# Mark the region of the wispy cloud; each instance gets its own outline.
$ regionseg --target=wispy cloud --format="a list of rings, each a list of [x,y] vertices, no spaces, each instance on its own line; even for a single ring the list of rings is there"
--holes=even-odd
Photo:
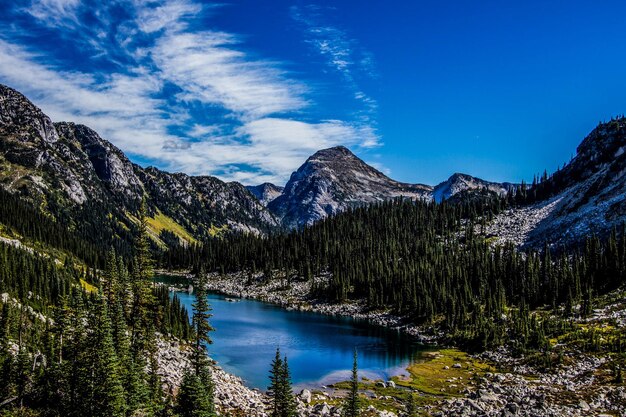
[[[268,181],[283,183],[305,158],[318,149],[341,144],[361,148],[377,146],[380,142],[374,128],[367,120],[316,120],[306,113],[315,105],[315,91],[288,71],[283,63],[254,56],[246,51],[242,38],[235,34],[206,29],[198,20],[216,7],[203,5],[191,0],[170,0],[156,4],[142,0],[124,1],[124,19],[117,22],[108,10],[90,10],[78,0],[45,0],[17,10],[36,19],[39,25],[57,28],[64,36],[93,48],[92,55],[104,61],[106,69],[78,70],[56,59],[52,51],[34,44],[22,44],[8,35],[0,36],[0,81],[21,90],[56,121],[65,120],[86,124],[124,150],[166,169],[196,174],[213,174],[225,179],[253,183]],[[351,72],[354,64],[349,53],[341,64],[341,50],[328,43],[328,54],[333,57],[338,70]],[[93,22],[88,28],[79,18],[89,12]],[[372,99],[356,90],[354,98],[364,103]]]
[[[328,67],[338,72],[354,93],[354,99],[362,103],[363,107],[361,115],[364,120],[370,121],[378,106],[376,101],[365,93],[359,85],[358,78],[363,77],[375,78],[377,75],[372,54],[364,48],[344,30],[328,22],[327,13],[333,9],[311,4],[303,6],[291,6],[291,17],[300,24],[305,34],[305,42],[313,47],[324,59]]]
[[[178,96],[183,100],[194,100],[221,106],[246,119],[260,117],[275,113],[287,112],[301,109],[307,104],[303,97],[306,89],[303,85],[287,78],[275,63],[258,60],[250,60],[246,54],[235,49],[239,42],[236,37],[225,33],[205,31],[198,33],[169,32],[157,40],[152,52],[154,61],[161,71],[163,77],[174,83],[184,91]]]
[[[0,39],[0,74],[5,82],[19,90],[31,93],[31,98],[47,112],[52,119],[58,121],[62,120],[75,121],[86,124],[128,152],[153,158],[159,157],[164,140],[174,140],[167,132],[167,126],[171,121],[164,119],[165,113],[161,108],[165,105],[163,101],[152,97],[161,90],[161,80],[144,72],[129,75],[113,74],[105,77],[75,72],[67,72],[38,62],[40,57],[26,51],[20,47]]]
[[[33,0],[29,7],[25,10],[33,17],[50,26],[65,26],[69,24],[76,24],[78,21],[76,14],[82,0]]]

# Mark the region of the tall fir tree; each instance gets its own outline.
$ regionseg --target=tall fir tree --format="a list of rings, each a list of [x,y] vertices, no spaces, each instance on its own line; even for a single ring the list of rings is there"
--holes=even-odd
[[[90,397],[88,401],[91,417],[124,417],[126,406],[125,392],[123,388],[119,362],[116,352],[112,335],[112,327],[107,307],[107,300],[103,298],[96,303],[96,309],[91,322],[92,331],[89,335],[88,346],[89,385],[91,389]]]
[[[296,417],[296,404],[292,389],[291,375],[288,364],[288,360],[286,355],[283,360],[282,367],[281,383],[282,389],[282,394],[283,400],[281,407],[282,408],[281,417]]]
[[[350,390],[346,399],[344,406],[343,413],[343,417],[358,417],[360,414],[360,400],[358,392],[358,353],[355,347],[353,355],[353,362],[352,373],[350,381]]]
[[[132,282],[132,289],[133,299],[131,313],[131,348],[134,364],[134,369],[147,367],[148,371],[147,380],[147,391],[150,403],[145,404],[151,413],[159,413],[165,405],[162,401],[163,394],[158,369],[156,332],[160,319],[160,311],[157,305],[153,290],[153,262],[150,251],[150,239],[148,229],[148,213],[145,195],[141,204],[139,215],[139,228],[134,247]],[[135,380],[139,375],[131,375]]]
[[[195,278],[195,299],[193,305],[192,323],[194,332],[192,364],[192,369],[186,370],[178,396],[176,410],[181,417],[207,417],[215,415],[214,402],[214,390],[206,345],[213,343],[209,333],[214,330],[210,324],[211,310],[208,300],[208,293],[207,289],[208,277],[204,271],[200,270]]]
[[[288,364],[287,357],[281,358],[280,349],[277,348],[275,357],[271,363],[270,374],[270,385],[268,388],[268,395],[272,397],[272,417],[295,417],[296,413],[296,405],[295,398],[292,391],[290,371]]]
[[[283,360],[280,353],[280,349],[277,347],[275,356],[271,364],[270,373],[270,384],[268,388],[268,394],[272,399],[272,417],[281,417],[282,411],[281,405],[284,403],[283,380],[283,373],[284,371]]]

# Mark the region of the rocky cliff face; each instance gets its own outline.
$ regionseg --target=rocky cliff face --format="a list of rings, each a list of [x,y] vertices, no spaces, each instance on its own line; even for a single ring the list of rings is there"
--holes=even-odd
[[[237,183],[226,183],[214,177],[192,177],[182,174],[172,174],[152,168],[145,169],[134,164],[117,148],[86,126],[67,122],[54,123],[42,112],[20,93],[8,87],[0,85],[0,186],[21,195],[41,207],[58,220],[69,221],[75,218],[77,213],[87,207],[109,217],[109,222],[115,227],[127,227],[136,221],[134,216],[144,193],[147,201],[155,239],[162,244],[158,237],[162,231],[169,231],[182,240],[187,241],[212,235],[217,231],[240,230],[255,232],[267,231],[277,226],[276,218],[244,187]]]
[[[255,186],[247,186],[246,188],[260,201],[262,205],[266,206],[272,201],[282,194],[284,187],[277,186],[273,184],[269,183],[265,183]]]
[[[610,230],[621,225],[626,219],[626,119],[622,118],[608,123],[601,124],[588,135],[577,149],[576,157],[553,177],[552,182],[559,193],[547,202],[554,204],[550,214],[543,219],[529,235],[528,243],[537,245],[545,241],[557,244],[565,244],[582,241],[586,236],[608,234]]]
[[[291,176],[282,195],[273,200],[268,206],[282,221],[284,226],[292,228],[308,225],[327,216],[336,214],[348,208],[398,197],[417,199],[430,198],[431,187],[419,184],[407,184],[394,181],[358,158],[345,147],[340,146],[319,151],[312,156],[295,172]]]

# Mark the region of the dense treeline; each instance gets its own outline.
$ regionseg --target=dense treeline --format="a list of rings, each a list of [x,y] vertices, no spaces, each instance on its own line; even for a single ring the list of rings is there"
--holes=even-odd
[[[315,275],[329,274],[329,283],[313,288],[317,295],[336,302],[364,297],[371,308],[388,307],[418,323],[439,323],[451,333],[461,333],[466,340],[480,340],[481,347],[500,343],[508,337],[497,324],[510,307],[520,308],[522,313],[530,309],[565,305],[567,312],[572,312],[573,306],[582,305],[580,313],[585,314],[591,311],[594,294],[603,293],[619,287],[626,278],[626,246],[624,230],[613,232],[605,242],[596,237],[590,237],[582,248],[567,251],[559,248],[520,252],[512,246],[494,247],[489,244],[489,238],[481,234],[482,225],[508,204],[506,200],[485,194],[486,198],[469,200],[455,204],[444,203],[440,204],[399,200],[355,209],[299,231],[265,237],[239,235],[222,240],[209,241],[202,246],[171,253],[170,263],[180,262],[205,266],[209,271],[226,272],[249,271],[250,276],[260,271],[267,280],[277,273],[290,279],[309,279]],[[531,318],[515,316],[523,321]]]
[[[157,355],[157,332],[188,340],[195,334],[186,311],[177,298],[170,297],[166,288],[156,287],[152,281],[152,263],[145,216],[143,212],[131,262],[127,262],[112,250],[102,256],[106,259],[104,271],[88,276],[84,270],[69,262],[59,265],[53,258],[6,245],[0,245],[0,294],[7,294],[0,299],[0,410],[3,416],[22,415],[63,416],[97,416],[164,415],[173,413],[172,399],[165,396],[158,372]],[[84,290],[85,279],[97,284],[99,289]]]
[[[67,208],[57,207],[54,198],[47,202],[47,209],[57,213],[59,218],[55,219],[21,198],[19,194],[13,194],[0,187],[0,223],[19,235],[34,243],[41,244],[72,254],[90,266],[102,268],[109,248],[114,247],[116,252],[127,259],[132,258],[132,242],[137,230],[130,230],[121,226],[113,227],[112,220],[107,217],[108,210],[101,207],[92,207],[87,203],[79,208],[74,209],[69,213]]]

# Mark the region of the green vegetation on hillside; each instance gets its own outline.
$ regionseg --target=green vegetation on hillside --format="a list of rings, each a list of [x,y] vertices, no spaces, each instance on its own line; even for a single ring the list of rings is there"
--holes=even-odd
[[[312,295],[334,302],[365,298],[370,308],[389,308],[418,324],[434,324],[446,331],[452,341],[474,350],[481,350],[513,341],[518,349],[541,348],[546,345],[546,335],[555,333],[562,324],[533,313],[537,309],[554,310],[560,316],[591,314],[595,296],[619,288],[626,279],[626,237],[623,230],[614,232],[604,241],[591,235],[581,248],[570,249],[545,247],[542,251],[519,251],[511,245],[492,247],[475,231],[508,204],[506,200],[487,193],[484,198],[441,204],[400,200],[355,209],[299,231],[263,236],[240,235],[221,240],[212,240],[177,253],[173,251],[167,263],[187,262],[202,265],[211,271],[224,272],[248,271],[252,273],[263,272],[267,280],[278,270],[290,280],[306,280],[329,272],[330,278],[326,284],[315,284]]]

